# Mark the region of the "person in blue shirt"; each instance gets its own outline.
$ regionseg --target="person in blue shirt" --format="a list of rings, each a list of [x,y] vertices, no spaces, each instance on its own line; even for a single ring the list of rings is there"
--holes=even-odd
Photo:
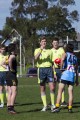
[[[72,110],[73,96],[73,86],[75,82],[77,86],[78,84],[78,67],[77,58],[74,54],[73,52],[74,48],[74,46],[73,45],[69,43],[69,44],[66,45],[66,47],[65,51],[66,51],[63,56],[61,60],[61,67],[59,67],[63,70],[64,69],[63,73],[62,71],[61,79],[59,84],[58,93],[57,97],[56,106],[52,111],[53,112],[59,112],[60,110],[60,104],[62,92],[66,84],[68,85],[68,93],[69,97],[68,106],[68,110],[71,114]],[[76,73],[76,78],[75,76]]]

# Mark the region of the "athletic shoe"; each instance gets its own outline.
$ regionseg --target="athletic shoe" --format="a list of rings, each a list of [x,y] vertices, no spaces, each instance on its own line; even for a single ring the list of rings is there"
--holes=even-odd
[[[68,111],[69,113],[73,113],[72,109],[68,109]]]
[[[8,113],[13,114],[17,114],[17,113],[13,108],[12,110],[8,110]]]
[[[45,107],[42,108],[44,109],[40,110],[43,112],[48,111],[46,110],[48,109],[46,105]]]
[[[0,108],[3,108],[4,107],[4,103],[1,103]]]
[[[60,108],[59,107],[55,107],[51,112],[55,113],[60,112]]]
[[[67,103],[65,101],[61,103],[61,106],[66,107],[67,105]]]
[[[51,108],[51,112],[55,107],[55,105],[52,105]]]

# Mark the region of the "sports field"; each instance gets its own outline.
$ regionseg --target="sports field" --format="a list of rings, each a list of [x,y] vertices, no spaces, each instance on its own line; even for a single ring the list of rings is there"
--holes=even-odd
[[[15,104],[15,108],[18,113],[19,114],[12,115],[7,113],[7,109],[5,104],[4,108],[0,109],[0,120],[80,120],[80,86],[76,87],[75,85],[74,90],[74,98],[73,109],[73,113],[68,113],[67,108],[63,107],[62,108],[60,112],[58,113],[51,113],[50,108],[49,109],[47,112],[42,112],[40,111],[42,107],[42,103],[41,101],[39,87],[37,83],[37,78],[19,78],[19,82],[18,91],[16,102]],[[49,89],[47,85],[47,100],[49,104],[50,100]],[[66,88],[65,96],[66,102],[68,98],[67,93],[67,85]],[[57,93],[57,88],[56,90],[56,95]],[[6,101],[5,102],[6,104]]]

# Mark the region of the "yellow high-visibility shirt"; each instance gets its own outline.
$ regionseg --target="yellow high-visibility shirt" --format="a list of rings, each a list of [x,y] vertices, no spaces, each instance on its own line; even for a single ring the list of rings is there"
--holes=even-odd
[[[7,71],[8,70],[1,65],[4,60],[6,63],[6,56],[1,54],[0,55],[0,71],[5,72],[3,71]]]
[[[63,57],[61,56],[65,53],[63,48],[61,47],[57,49],[53,48],[51,50],[53,53],[52,62],[53,60],[55,68],[56,68],[60,67],[54,62],[56,60],[54,59],[61,58]]]
[[[52,52],[50,49],[43,49],[40,55],[38,60],[37,61],[37,66],[38,68],[43,67],[51,67],[52,65],[52,55],[53,57]],[[40,50],[40,48],[36,49],[35,48],[34,56],[37,55],[37,54]]]

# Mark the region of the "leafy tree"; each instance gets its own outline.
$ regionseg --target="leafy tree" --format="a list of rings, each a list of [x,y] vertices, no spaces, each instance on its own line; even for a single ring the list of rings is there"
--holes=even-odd
[[[6,20],[6,24],[2,32],[0,32],[5,38],[10,31],[10,30],[14,28],[22,35],[23,39],[23,43],[26,48],[26,56],[30,57],[34,55],[30,53],[32,53],[34,52],[34,48],[38,46],[38,40],[39,36],[43,35],[43,34],[47,36],[49,41],[54,37],[55,36],[57,36],[62,39],[66,39],[66,36],[70,36],[68,37],[75,40],[76,38],[76,32],[74,28],[72,26],[73,21],[78,21],[78,12],[75,10],[71,11],[71,13],[68,9],[68,5],[69,6],[75,5],[75,1],[73,0],[13,0],[11,10],[10,8],[11,17],[7,17]],[[51,42],[47,42],[49,43]]]

